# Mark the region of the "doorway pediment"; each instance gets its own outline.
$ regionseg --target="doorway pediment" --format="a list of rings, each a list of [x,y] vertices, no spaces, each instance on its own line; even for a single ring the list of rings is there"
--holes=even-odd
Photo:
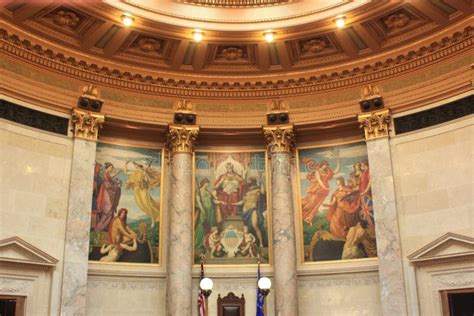
[[[40,266],[48,268],[54,267],[58,262],[58,260],[45,252],[34,246],[17,236],[7,238],[0,241],[0,263],[24,264]]]

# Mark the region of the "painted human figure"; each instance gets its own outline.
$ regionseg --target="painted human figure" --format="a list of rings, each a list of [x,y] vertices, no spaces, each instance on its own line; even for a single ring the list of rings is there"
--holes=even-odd
[[[114,244],[118,241],[122,243],[127,243],[137,238],[136,234],[133,230],[129,228],[126,222],[127,220],[127,216],[128,210],[125,208],[121,208],[118,212],[118,214],[111,223],[109,231],[109,243]]]
[[[242,256],[247,257],[253,258],[257,256],[257,251],[256,240],[255,236],[251,233],[250,234],[249,229],[246,225],[243,228],[243,240],[240,246],[239,245],[239,250],[242,255]]]
[[[107,161],[104,165],[105,168],[97,199],[97,204],[96,219],[94,229],[96,231],[107,231],[113,218],[120,200],[121,194],[122,181],[115,177],[123,170],[114,168],[113,164]]]
[[[372,198],[371,187],[371,182],[369,168],[367,159],[360,162],[362,172],[361,172],[360,176],[359,187],[359,191],[361,203],[361,209],[360,214],[361,220],[365,222],[369,226],[374,226],[374,214]]]
[[[341,259],[348,259],[363,258],[367,256],[358,245],[363,241],[365,235],[365,231],[360,222],[355,225],[349,229],[346,237],[346,241],[344,245]]]
[[[137,249],[137,241],[135,238],[132,242],[132,246],[130,246],[124,243],[117,242],[113,244],[109,244],[107,245],[105,244],[101,246],[100,253],[103,254],[107,254],[99,259],[102,262],[117,262],[122,254],[124,249],[128,251],[136,251]]]
[[[242,200],[233,205],[242,206],[242,218],[249,231],[256,237],[257,241],[259,247],[264,247],[266,243],[262,230],[264,230],[264,225],[263,212],[266,207],[265,192],[264,187],[257,184],[257,179],[253,177],[248,179],[247,188]]]
[[[221,243],[221,236],[219,232],[218,227],[214,226],[215,227],[212,227],[210,235],[208,237],[208,243],[210,251],[210,255],[212,259],[213,258],[217,255],[222,252],[223,248],[222,244]]]
[[[220,204],[220,210],[223,218],[230,216],[237,216],[238,208],[235,204],[241,199],[243,188],[243,180],[242,176],[238,174],[234,171],[234,165],[229,161],[226,165],[226,172],[217,178],[214,184],[218,200],[224,202]]]
[[[310,183],[310,185],[306,190],[306,195],[302,200],[302,213],[303,219],[307,224],[312,225],[313,219],[317,214],[321,205],[326,198],[330,191],[329,182],[333,177],[333,176],[339,172],[340,164],[339,158],[337,161],[337,165],[334,171],[331,169],[328,162],[325,160],[317,164],[313,159],[303,159],[303,161],[312,172],[308,172],[307,179]]]

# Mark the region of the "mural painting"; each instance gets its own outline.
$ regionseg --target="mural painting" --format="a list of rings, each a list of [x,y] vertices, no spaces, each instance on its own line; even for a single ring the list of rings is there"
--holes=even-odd
[[[269,213],[267,209],[267,191],[266,152],[195,152],[195,159],[194,234],[194,250],[195,264],[199,263],[201,255],[206,257],[206,264],[255,264],[259,254],[263,263],[268,262],[269,237]]]
[[[365,142],[328,147],[298,149],[299,196],[305,262],[355,259],[373,257],[377,256],[374,215],[369,167]]]
[[[119,146],[102,143],[98,143],[94,173],[92,211],[90,234],[90,249],[89,260],[104,262],[135,263],[159,263],[159,254],[160,217],[162,154],[162,150]]]

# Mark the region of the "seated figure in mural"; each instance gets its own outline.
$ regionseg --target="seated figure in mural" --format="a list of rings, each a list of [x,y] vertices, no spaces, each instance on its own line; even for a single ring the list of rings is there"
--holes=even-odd
[[[257,239],[259,247],[265,247],[267,244],[263,214],[266,209],[266,196],[264,187],[257,184],[257,179],[251,176],[248,181],[247,188],[242,200],[233,204],[237,206],[242,206],[242,219],[249,230]],[[261,178],[259,183],[262,183]]]
[[[210,250],[210,254],[211,258],[220,257],[222,257],[224,253],[223,246],[221,243],[221,236],[218,227],[215,226],[211,228],[211,232],[208,237],[208,247]]]
[[[101,246],[100,253],[103,254],[108,254],[100,258],[101,263],[102,262],[117,262],[120,258],[123,252],[123,250],[132,251],[136,251],[137,249],[137,241],[135,238],[132,242],[132,245],[130,246],[124,243],[120,243],[118,239],[117,239],[116,243],[107,245],[105,244]]]
[[[95,216],[95,221],[94,230],[98,232],[101,231],[107,231],[113,218],[120,200],[121,194],[122,181],[115,177],[123,170],[114,168],[113,164],[107,161],[104,165],[105,170],[104,170],[100,187],[97,198],[97,208]]]
[[[206,177],[200,181],[198,190],[196,191],[195,198],[195,229],[194,233],[195,241],[195,248],[203,252],[205,251],[205,241],[206,237],[210,232],[212,227],[219,226],[222,220],[219,210],[215,211],[222,202],[217,199],[215,192],[211,193],[208,189],[210,182]]]
[[[114,244],[118,241],[122,243],[126,244],[131,241],[137,239],[137,235],[133,230],[128,227],[127,222],[127,216],[128,210],[125,208],[121,208],[118,212],[118,214],[113,220],[110,226],[109,231],[109,243]]]
[[[330,203],[323,205],[329,207],[327,218],[330,224],[330,231],[333,236],[340,239],[345,240],[350,227],[355,226],[357,223],[358,211],[360,207],[360,201],[358,193],[360,191],[355,191],[351,188],[345,185],[345,181],[343,177],[339,177],[336,182],[338,186],[332,195]]]
[[[222,202],[219,207],[223,218],[230,216],[237,216],[238,207],[234,204],[241,199],[242,194],[243,190],[243,177],[235,172],[233,162],[227,162],[225,166],[226,170],[224,174],[220,175],[217,179],[214,184],[218,200]]]
[[[239,251],[242,256],[246,257],[253,258],[257,256],[257,251],[256,240],[255,236],[251,233],[250,234],[249,229],[246,225],[243,228],[243,239],[241,244],[239,247]]]
[[[160,173],[155,169],[150,167],[151,163],[151,159],[147,167],[134,161],[135,170],[129,170],[128,168],[129,160],[125,164],[125,173],[128,177],[126,185],[126,190],[133,189],[135,201],[139,208],[147,215],[151,218],[152,226],[153,227],[155,223],[159,221],[160,213],[159,206],[159,202],[154,200],[154,199],[151,195],[150,191],[160,185]]]
[[[312,159],[307,158],[303,158],[303,162],[311,172],[307,173],[307,179],[310,183],[310,185],[306,190],[306,195],[302,200],[302,213],[303,219],[307,224],[312,225],[313,219],[317,214],[321,205],[326,198],[330,191],[329,182],[333,177],[333,176],[339,172],[340,164],[340,160],[337,158],[337,165],[334,171],[331,169],[327,161],[323,161],[319,163]]]

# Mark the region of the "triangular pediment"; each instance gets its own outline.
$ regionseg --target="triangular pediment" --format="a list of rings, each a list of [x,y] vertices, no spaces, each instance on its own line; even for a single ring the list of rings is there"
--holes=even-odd
[[[0,262],[5,262],[19,264],[25,264],[41,266],[55,266],[58,260],[34,246],[25,241],[19,237],[16,236],[1,240],[0,241]]]
[[[474,257],[474,238],[462,235],[452,233],[448,233],[431,242],[408,256],[409,262],[416,263],[446,259],[451,259],[465,257]]]

